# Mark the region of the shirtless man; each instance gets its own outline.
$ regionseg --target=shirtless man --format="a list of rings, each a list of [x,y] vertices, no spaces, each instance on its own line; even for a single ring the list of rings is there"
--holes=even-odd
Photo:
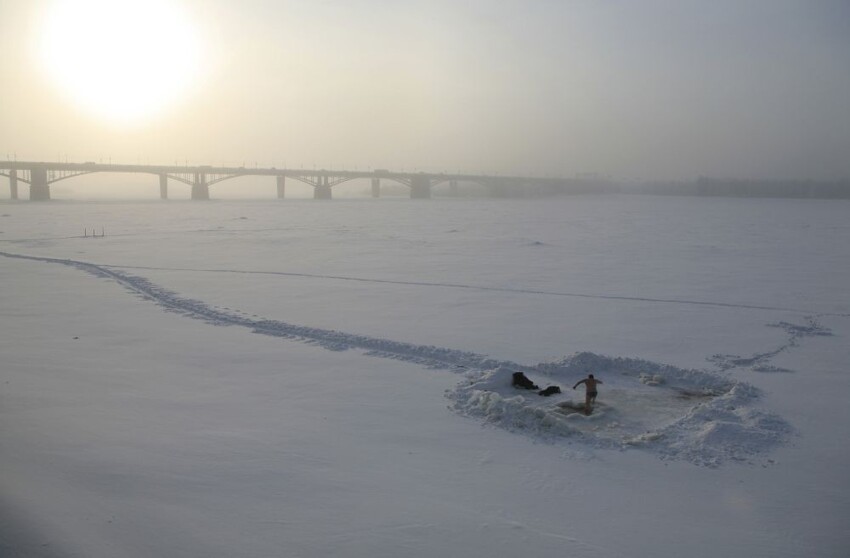
[[[585,384],[586,388],[585,414],[590,416],[592,409],[592,405],[595,401],[597,394],[597,384],[602,384],[603,382],[594,378],[593,374],[589,374],[587,378],[581,380],[574,385],[573,388],[575,390],[577,386],[583,383]]]

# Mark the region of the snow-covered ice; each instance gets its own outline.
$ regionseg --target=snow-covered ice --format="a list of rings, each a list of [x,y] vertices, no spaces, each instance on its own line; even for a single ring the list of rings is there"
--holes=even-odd
[[[535,200],[297,200],[274,201],[0,204],[0,345],[3,357],[0,398],[0,498],[7,527],[0,548],[8,556],[513,556],[521,553],[539,556],[844,556],[850,544],[844,524],[850,513],[846,407],[850,268],[849,204],[823,200],[747,200],[610,196]],[[584,394],[570,387],[590,371],[603,381],[594,414],[579,413]],[[549,397],[510,387],[511,373],[520,370],[542,387],[558,384],[563,392]],[[82,235],[93,228],[107,232],[101,239]]]

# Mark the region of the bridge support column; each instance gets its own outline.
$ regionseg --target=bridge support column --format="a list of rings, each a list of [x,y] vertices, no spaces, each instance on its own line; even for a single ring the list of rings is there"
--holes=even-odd
[[[276,175],[277,195],[277,199],[285,199],[285,175]]]
[[[50,200],[50,188],[47,179],[47,170],[43,167],[35,167],[30,170],[31,179],[30,186],[30,200],[35,201],[45,201]]]
[[[371,178],[371,194],[373,198],[380,198],[380,178]]]
[[[17,169],[12,169],[9,174],[10,186],[10,197],[13,201],[18,199]]]
[[[206,173],[195,173],[192,189],[191,198],[193,200],[209,200],[209,187],[206,181]]]
[[[411,181],[411,198],[416,199],[426,199],[431,197],[431,187],[430,180],[425,176],[414,176]]]
[[[318,177],[318,180],[314,190],[314,199],[332,199],[331,187],[328,183],[328,175],[323,175]]]
[[[160,199],[168,199],[168,178],[166,173],[159,174],[160,190]]]

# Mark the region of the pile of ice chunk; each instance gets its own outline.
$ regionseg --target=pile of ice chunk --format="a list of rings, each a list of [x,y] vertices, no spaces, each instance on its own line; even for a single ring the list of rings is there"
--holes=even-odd
[[[780,417],[757,409],[758,391],[750,385],[701,370],[689,370],[643,360],[605,356],[584,352],[553,362],[519,368],[504,365],[488,370],[469,371],[462,382],[447,394],[457,412],[509,430],[554,441],[565,438],[599,448],[642,448],[663,458],[687,460],[702,465],[715,466],[730,460],[750,460],[787,440],[791,429]],[[590,416],[585,414],[583,385],[573,392],[572,386],[590,373],[602,381],[597,401]],[[536,391],[518,390],[511,385],[512,374],[520,370],[540,387],[559,385],[563,393],[541,398]]]

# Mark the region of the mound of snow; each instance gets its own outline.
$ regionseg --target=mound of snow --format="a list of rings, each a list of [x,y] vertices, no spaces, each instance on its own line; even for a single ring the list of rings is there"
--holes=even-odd
[[[514,431],[551,440],[566,437],[579,440],[598,448],[621,448],[640,447],[663,458],[683,459],[702,465],[715,466],[729,460],[744,460],[769,450],[787,439],[791,429],[782,418],[753,408],[759,393],[752,386],[703,371],[683,369],[637,359],[615,358],[584,352],[554,362],[519,368],[507,366],[467,374],[466,379],[447,394],[457,412]],[[569,388],[589,373],[603,382],[592,415],[584,415],[584,388],[574,391]],[[516,389],[511,385],[512,373],[521,371],[539,386],[560,385],[562,393],[542,398],[536,391]]]

